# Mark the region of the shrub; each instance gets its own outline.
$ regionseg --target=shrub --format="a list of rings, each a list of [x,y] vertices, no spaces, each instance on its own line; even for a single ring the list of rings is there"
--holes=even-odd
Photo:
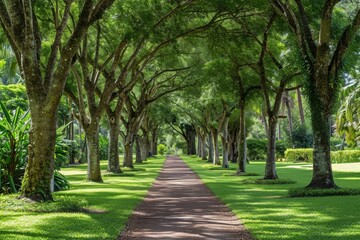
[[[330,152],[331,156],[331,161],[334,163],[343,163],[360,162],[360,150],[343,150],[341,151],[332,151]],[[308,148],[306,149],[287,149],[285,152],[285,157],[287,161],[292,162],[297,162],[301,161],[308,162],[313,162],[313,149]]]
[[[100,134],[99,141],[99,155],[101,156],[99,156],[101,160],[106,160],[108,159],[109,143],[108,137],[104,136]]]
[[[161,155],[165,155],[164,154],[167,150],[166,145],[162,144],[158,144],[157,148],[157,152]]]
[[[313,160],[313,149],[309,148],[303,148],[299,149],[288,149],[285,151],[285,155],[286,161],[291,162],[312,162]]]
[[[331,152],[331,161],[334,163],[347,163],[356,162],[360,162],[360,150],[343,150],[341,151],[335,151]]]
[[[30,127],[30,118],[29,111],[25,112],[19,107],[14,111],[8,110],[6,106],[0,101],[0,173],[0,192],[9,193],[16,193],[20,187],[27,159],[27,148],[29,140],[28,132]]]
[[[276,144],[276,157],[279,158],[284,158],[286,149],[287,149],[287,144],[286,142],[281,140],[282,141],[277,141]]]
[[[59,172],[57,171],[55,171],[54,174],[54,191],[56,191],[65,190],[70,188],[70,184],[67,180],[66,177]]]
[[[247,155],[250,160],[262,160],[266,159],[267,149],[267,144],[268,140],[266,139],[248,139],[247,142]],[[287,145],[285,141],[276,141],[276,157],[279,158],[283,158],[285,153],[286,147]]]
[[[298,125],[300,126],[295,126],[295,127],[292,133],[292,138],[293,144],[295,148],[308,148],[312,147],[313,143],[313,135],[311,131],[307,127],[303,125]]]
[[[248,139],[247,142],[247,157],[251,160],[262,160],[266,159],[267,145],[267,139]]]

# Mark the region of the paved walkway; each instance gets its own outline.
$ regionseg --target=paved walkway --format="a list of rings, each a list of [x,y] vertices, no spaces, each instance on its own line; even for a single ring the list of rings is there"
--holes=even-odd
[[[209,240],[214,239],[252,239],[241,223],[230,211],[225,205],[221,203],[201,181],[197,175],[178,157],[168,157],[160,174],[154,184],[150,189],[144,201],[137,207],[126,228],[118,238],[122,240],[133,239],[156,239],[160,240],[171,239],[205,239]]]

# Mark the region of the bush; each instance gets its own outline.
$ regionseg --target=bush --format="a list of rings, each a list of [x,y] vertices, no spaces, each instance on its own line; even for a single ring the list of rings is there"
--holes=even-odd
[[[284,158],[286,149],[287,149],[287,143],[285,141],[279,140],[281,141],[276,141],[276,157],[279,158]]]
[[[345,163],[360,162],[360,150],[343,150],[341,151],[332,151],[330,152],[331,156],[331,159],[332,163]],[[285,155],[286,161],[291,162],[297,162],[301,161],[308,162],[313,162],[313,149],[308,148],[306,149],[288,149],[285,151]]]
[[[104,136],[100,134],[99,141],[99,155],[101,156],[99,156],[101,160],[106,160],[108,159],[109,143],[108,137]]]
[[[335,151],[331,152],[331,161],[334,163],[345,163],[360,162],[360,150],[344,150],[340,151]]]
[[[313,149],[309,148],[300,148],[298,149],[288,149],[285,151],[285,155],[286,161],[291,162],[313,162]]]
[[[311,131],[307,127],[303,125],[299,125],[298,127],[297,125],[292,133],[292,138],[293,144],[295,148],[308,148],[312,147],[313,143],[313,135]]]
[[[248,139],[247,142],[247,155],[250,160],[262,160],[266,159],[267,149],[267,144],[268,140],[266,139]],[[285,141],[276,141],[276,157],[279,158],[283,158],[285,153],[286,147],[287,145]]]
[[[267,145],[267,139],[248,139],[247,142],[247,157],[251,160],[262,160],[266,159]]]
[[[57,171],[55,171],[54,174],[54,191],[58,191],[63,190],[70,189],[70,184],[67,180],[66,177],[59,172]]]
[[[163,155],[164,155],[164,154],[167,150],[166,145],[162,144],[158,144],[157,149],[158,154]]]

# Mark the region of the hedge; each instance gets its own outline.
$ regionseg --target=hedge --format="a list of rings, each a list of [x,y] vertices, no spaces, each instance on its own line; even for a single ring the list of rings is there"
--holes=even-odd
[[[291,162],[313,162],[313,149],[307,148],[303,149],[288,149],[285,151],[285,155],[286,161]],[[343,150],[341,151],[332,151],[330,152],[331,156],[331,161],[334,163],[343,163],[360,162],[360,150]]]
[[[337,163],[347,163],[356,162],[360,162],[360,150],[345,150],[341,151],[335,151],[331,152],[331,158],[332,162]]]
[[[250,160],[264,160],[266,159],[267,149],[267,144],[268,140],[266,139],[247,139],[247,155]],[[276,157],[279,158],[283,158],[285,153],[286,147],[286,143],[283,141],[276,141]]]

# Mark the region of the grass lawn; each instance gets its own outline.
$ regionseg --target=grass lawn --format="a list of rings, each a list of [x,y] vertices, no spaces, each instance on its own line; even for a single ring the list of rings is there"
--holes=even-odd
[[[236,171],[236,165],[232,164],[229,170],[214,170],[214,166],[199,159],[200,158],[182,157],[193,170],[198,173],[204,183],[240,218],[256,239],[302,239],[327,239],[360,239],[360,196],[309,197],[305,198],[287,198],[288,188],[305,187],[310,181],[312,174],[312,165],[278,162],[277,166],[279,178],[295,180],[296,184],[279,184],[275,185],[247,184],[239,183],[245,179],[257,179],[262,177],[264,172],[264,162],[252,162],[247,167],[247,172],[260,174],[260,176],[232,176]],[[334,175],[338,186],[346,188],[360,188],[360,163],[350,163],[348,164],[333,164]]]
[[[85,198],[91,207],[98,209],[105,210],[107,213],[48,213],[26,212],[14,212],[4,209],[0,209],[0,239],[32,239],[36,240],[45,239],[116,239],[120,231],[123,229],[128,218],[135,206],[141,201],[162,167],[165,157],[159,157],[157,158],[151,158],[146,162],[135,166],[139,171],[132,171],[124,169],[128,176],[103,176],[104,183],[96,183],[83,181],[86,177],[87,165],[82,165],[63,168],[62,173],[66,175],[72,186],[70,190],[58,192],[53,195],[58,196],[74,196]],[[101,161],[102,171],[106,169],[107,165],[107,161]],[[0,202],[6,198],[0,195]]]

